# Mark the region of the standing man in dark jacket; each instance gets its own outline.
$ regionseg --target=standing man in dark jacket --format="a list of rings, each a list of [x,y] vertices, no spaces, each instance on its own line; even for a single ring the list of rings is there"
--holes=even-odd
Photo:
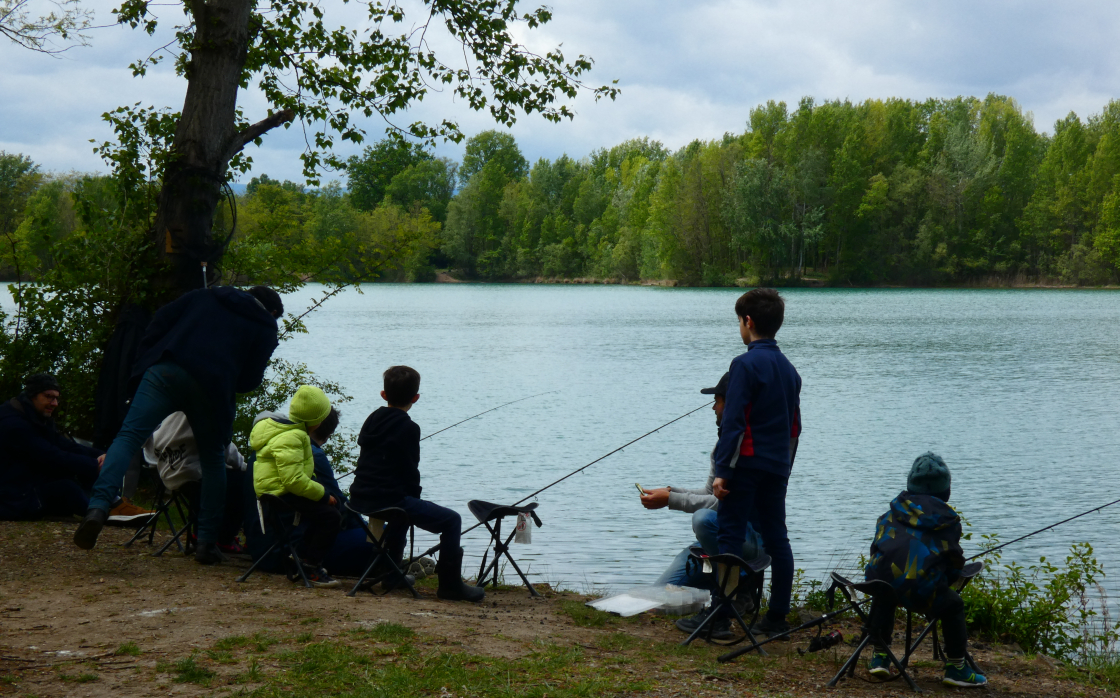
[[[113,501],[131,459],[164,418],[176,411],[185,412],[196,440],[203,473],[196,561],[210,565],[225,559],[217,547],[225,501],[225,449],[232,436],[236,393],[250,392],[261,384],[269,360],[278,343],[276,319],[284,313],[280,296],[270,288],[257,286],[247,292],[230,287],[194,290],[158,310],[146,332],[133,373],[133,382],[140,381],[124,423],[109,449],[102,471],[94,486],[89,509],[73,540],[83,549],[92,549],[106,520],[109,503]]]
[[[350,493],[353,504],[360,511],[367,513],[390,507],[402,508],[407,512],[412,523],[423,530],[440,535],[440,555],[436,569],[439,582],[437,592],[439,599],[481,601],[484,596],[484,589],[462,583],[461,568],[463,552],[460,547],[461,517],[457,512],[420,498],[421,491],[419,466],[420,450],[420,427],[406,414],[419,397],[420,374],[408,366],[393,366],[384,372],[384,389],[380,395],[389,404],[374,411],[364,423],[358,438],[360,452]],[[399,558],[403,551],[407,529],[391,524],[384,534],[391,552]]]
[[[101,451],[78,444],[59,433],[53,418],[53,412],[59,403],[61,387],[55,377],[45,372],[28,377],[22,394],[0,405],[0,520],[19,520],[50,516],[67,516],[84,514],[89,502],[87,494],[96,479],[105,456]]]
[[[801,429],[800,395],[802,381],[795,368],[780,350],[774,338],[784,321],[784,301],[775,289],[757,288],[746,293],[735,303],[740,335],[749,350],[732,360],[721,434],[715,450],[713,493],[721,502],[717,513],[719,553],[738,554],[744,542],[748,523],[761,535],[765,549],[772,559],[771,591],[767,613],[752,630],[757,634],[773,636],[790,629],[785,618],[789,612],[794,572],[794,561],[787,534],[785,501],[787,485]]]

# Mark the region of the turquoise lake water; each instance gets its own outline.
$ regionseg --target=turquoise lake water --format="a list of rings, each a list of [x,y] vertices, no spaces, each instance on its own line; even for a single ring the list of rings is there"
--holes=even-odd
[[[870,543],[876,519],[903,487],[910,462],[928,449],[943,455],[954,473],[953,500],[978,533],[997,533],[1005,540],[1120,497],[1117,475],[1120,452],[1120,293],[1110,291],[958,290],[813,290],[786,290],[786,321],[777,339],[802,376],[804,431],[788,494],[788,523],[795,559],[809,579],[823,579],[832,567],[849,568]],[[464,285],[372,285],[333,299],[307,320],[310,332],[283,344],[278,355],[307,363],[325,378],[340,382],[356,399],[343,407],[342,427],[355,430],[380,402],[381,372],[391,364],[406,363],[422,373],[421,398],[411,414],[426,434],[503,402],[550,390],[559,391],[495,411],[422,443],[423,496],[458,510],[469,524],[468,499],[510,502],[706,401],[698,389],[714,384],[742,347],[732,306],[741,290],[636,288],[628,286]],[[533,531],[533,545],[513,548],[535,578],[577,589],[616,589],[654,579],[678,550],[693,540],[686,513],[641,508],[633,485],[701,487],[716,434],[713,414],[705,408],[538,496],[544,527]],[[1090,541],[1110,572],[1120,579],[1119,504],[1007,549],[1007,557],[1029,563],[1042,555],[1063,558],[1071,540]],[[317,289],[313,286],[285,299],[290,309],[305,306]],[[485,539],[474,532],[464,540],[468,556],[476,561]],[[1110,574],[1105,586],[1118,598],[1120,585]]]
[[[831,567],[849,568],[870,543],[876,519],[903,487],[910,462],[928,449],[943,455],[954,473],[953,500],[978,533],[998,533],[1004,541],[1120,497],[1120,293],[1114,291],[970,290],[784,290],[788,313],[777,340],[802,375],[804,431],[788,491],[788,523],[795,560],[808,579],[824,579]],[[367,414],[380,405],[381,372],[391,364],[406,363],[422,373],[421,398],[411,413],[426,434],[500,404],[545,391],[558,391],[492,412],[422,443],[423,496],[460,511],[466,524],[474,523],[465,504],[473,498],[509,503],[707,401],[698,389],[714,384],[742,347],[732,306],[740,290],[558,285],[375,285],[334,298],[306,321],[311,332],[283,343],[277,355],[308,364],[324,378],[340,382],[355,399],[343,407],[342,428],[357,431]],[[538,496],[544,527],[533,531],[533,545],[512,548],[534,578],[580,590],[614,590],[653,580],[681,548],[692,541],[688,514],[642,509],[633,485],[702,487],[717,431],[709,408],[689,416]],[[1104,582],[1115,607],[1120,595],[1120,504],[1005,549],[1007,557],[1029,564],[1044,555],[1063,560],[1071,540],[1090,541],[1110,574]],[[313,285],[285,299],[289,310],[299,311],[321,290]],[[486,539],[475,531],[464,538],[468,559],[476,565]]]

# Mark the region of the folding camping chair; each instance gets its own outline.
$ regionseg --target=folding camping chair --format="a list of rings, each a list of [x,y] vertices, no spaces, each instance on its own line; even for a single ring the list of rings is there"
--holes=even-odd
[[[467,507],[478,521],[484,525],[491,534],[491,542],[484,553],[480,566],[477,581],[478,586],[485,587],[488,583],[495,586],[498,582],[498,565],[503,554],[516,571],[533,597],[541,597],[509,553],[509,544],[516,534],[516,527],[503,541],[501,531],[502,519],[508,516],[516,516],[520,514],[529,514],[537,527],[542,527],[541,522],[535,511],[538,505],[534,502],[523,506],[511,506],[495,504],[479,500],[470,500]],[[487,567],[487,558],[491,543],[494,549],[493,559]],[[489,583],[486,577],[491,577]]]
[[[376,594],[374,587],[380,582],[390,580],[391,584],[385,585],[385,594],[398,584],[404,584],[415,598],[419,598],[419,594],[415,589],[413,583],[397,563],[389,549],[385,533],[390,525],[411,527],[410,519],[404,509],[393,507],[366,513],[358,511],[347,501],[346,508],[356,514],[367,536],[374,549],[370,564],[347,595],[353,597],[363,585],[372,593]],[[391,568],[373,577],[369,577],[380,564]],[[379,534],[374,534],[373,527],[382,529]],[[408,564],[412,562],[411,550]],[[363,517],[369,517],[368,524]]]
[[[936,634],[937,618],[929,619],[927,624],[915,640],[911,643],[913,612],[907,609],[906,649],[902,659],[898,660],[885,641],[890,638],[882,638],[870,627],[869,612],[864,612],[852,599],[849,589],[868,594],[874,599],[880,596],[897,606],[897,600],[890,584],[882,580],[855,583],[833,572],[832,576],[835,585],[839,587],[852,608],[859,614],[863,622],[862,639],[855,651],[827,686],[834,687],[844,676],[853,677],[861,653],[866,646],[872,643],[885,648],[892,665],[900,672],[885,681],[904,678],[912,690],[921,691],[907,671],[909,661],[927,635],[932,635],[934,659],[945,659]],[[965,565],[952,587],[959,592],[984,568],[983,562],[974,562]],[[966,652],[966,660],[971,668],[978,673],[982,673],[970,653]]]
[[[263,494],[258,499],[258,512],[262,534],[267,532],[266,525],[273,530],[274,541],[271,547],[242,575],[236,581],[245,582],[252,572],[269,558],[273,551],[279,548],[282,555],[287,554],[307,588],[312,587],[295,547],[293,537],[300,520],[300,514],[280,498],[269,494]],[[286,516],[293,514],[293,519],[289,525]],[[295,582],[295,574],[288,577]]]
[[[744,648],[739,652],[756,649],[762,657],[766,655],[750,628],[758,618],[765,571],[770,565],[771,559],[766,553],[748,562],[733,554],[707,555],[701,547],[695,546],[690,549],[690,564],[700,564],[703,572],[714,575],[716,583],[713,589],[710,611],[700,625],[680,645],[686,646],[699,636],[709,643],[728,646],[749,640],[752,647]],[[720,642],[713,639],[714,621],[727,614],[737,621],[744,633],[743,637],[727,642]],[[741,600],[751,612],[751,622],[746,621],[734,605]],[[734,574],[738,582],[731,591],[727,591]]]

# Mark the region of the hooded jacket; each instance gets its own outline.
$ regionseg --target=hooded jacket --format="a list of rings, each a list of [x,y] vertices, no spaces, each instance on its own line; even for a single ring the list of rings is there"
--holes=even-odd
[[[76,443],[58,432],[53,419],[44,418],[37,413],[27,397],[22,395],[0,405],[0,519],[22,518],[35,515],[41,507],[33,486],[61,479],[73,479],[86,488],[91,487],[98,474],[97,458],[102,452]]]
[[[186,370],[212,400],[219,423],[232,426],[235,410],[235,394],[252,391],[261,384],[268,362],[278,343],[276,321],[251,294],[231,287],[192,290],[157,311],[145,333],[132,374],[133,391],[147,369],[163,361],[171,361]]]
[[[264,494],[276,495],[293,494],[314,501],[321,501],[328,496],[322,484],[314,481],[314,458],[309,437],[304,425],[277,416],[263,419],[257,422],[250,433],[250,447],[257,452],[253,474],[254,489],[258,497]]]
[[[963,552],[959,544],[962,529],[960,516],[944,501],[931,495],[911,494],[904,491],[891,502],[889,510],[879,519],[875,537],[870,550],[870,560],[865,571],[866,579],[886,581],[892,585],[899,601],[904,607],[919,612],[925,612],[936,606],[939,596],[957,576],[964,563]]]
[[[422,490],[419,470],[420,446],[420,429],[404,410],[386,406],[374,411],[363,424],[358,439],[360,451],[350,492],[351,500],[360,511],[369,512],[396,504],[405,496],[419,498]]]

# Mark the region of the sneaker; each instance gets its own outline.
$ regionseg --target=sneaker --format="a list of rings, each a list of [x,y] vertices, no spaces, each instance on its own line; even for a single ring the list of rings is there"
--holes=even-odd
[[[111,524],[129,525],[130,524],[142,524],[147,522],[156,511],[145,509],[135,505],[126,497],[122,497],[119,503],[109,511],[107,522]]]
[[[711,629],[711,639],[725,641],[736,639],[736,634],[732,631],[731,622],[728,617],[714,619],[701,633],[700,637],[707,637],[708,630]],[[690,635],[708,618],[712,611],[712,607],[708,607],[693,616],[678,619],[675,624],[678,629]]]
[[[74,543],[80,548],[88,550],[95,546],[100,533],[107,519],[107,512],[99,508],[90,508],[75,533],[74,538]]]
[[[340,582],[330,576],[322,566],[316,567],[307,562],[303,562],[304,570],[307,576],[307,580],[315,587],[324,588],[334,588],[340,586]],[[299,577],[297,571],[297,581],[302,583],[302,578]]]
[[[218,548],[227,555],[245,555],[250,554],[248,550],[235,536],[231,541],[224,543],[219,543]]]
[[[791,626],[783,619],[775,621],[767,614],[751,627],[751,633],[756,636],[763,636],[770,638],[786,633],[782,639],[789,640],[788,632]]]
[[[966,663],[963,667],[958,667],[954,664],[950,663],[946,663],[945,668],[945,672],[942,683],[949,686],[966,687],[977,687],[986,685],[987,681],[986,677],[977,673],[970,667]]]
[[[875,651],[872,655],[871,659],[868,665],[868,670],[871,675],[877,678],[889,678],[891,675],[891,662],[887,653]]]

